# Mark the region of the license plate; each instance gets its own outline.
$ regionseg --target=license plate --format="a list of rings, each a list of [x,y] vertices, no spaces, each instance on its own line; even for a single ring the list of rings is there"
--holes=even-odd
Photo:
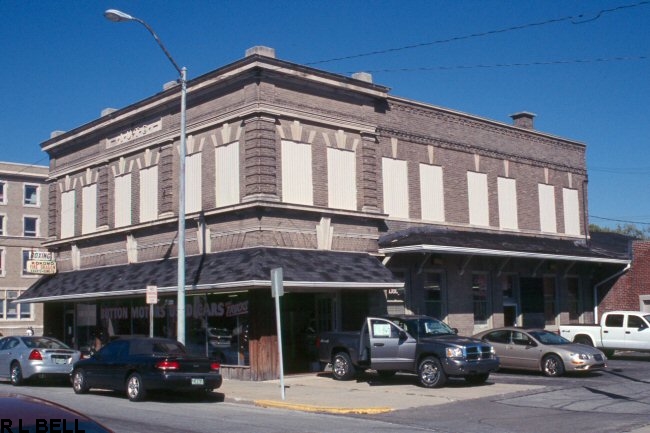
[[[54,363],[57,364],[67,364],[68,362],[69,361],[65,358],[54,358]]]
[[[192,378],[191,380],[191,384],[194,385],[204,385],[204,379],[202,378]]]

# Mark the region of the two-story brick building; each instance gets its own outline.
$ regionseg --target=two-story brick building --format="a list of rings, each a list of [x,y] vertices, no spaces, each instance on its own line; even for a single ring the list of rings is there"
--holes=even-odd
[[[561,321],[589,321],[593,313],[592,286],[627,265],[628,260],[589,248],[586,227],[587,176],[584,144],[535,131],[531,113],[518,113],[511,125],[397,97],[363,73],[347,77],[279,60],[271,48],[256,47],[240,60],[188,82],[185,192],[186,222],[186,342],[203,351],[207,334],[226,334],[232,344],[214,343],[208,353],[221,358],[228,375],[257,379],[277,377],[276,341],[270,270],[283,267],[285,295],[282,300],[284,358],[290,371],[305,370],[312,359],[314,330],[357,329],[366,313],[419,312],[437,315],[465,334],[505,323],[558,325]],[[155,335],[175,336],[180,97],[178,88],[171,88],[120,110],[107,110],[95,121],[52,137],[41,146],[50,155],[48,248],[56,253],[59,273],[34,285],[20,300],[45,303],[45,325],[76,346],[84,345],[100,327],[109,335],[147,333],[149,320],[145,297],[146,285],[157,285],[160,299],[154,311]]]
[[[6,162],[0,162],[0,335],[23,335],[30,328],[37,333],[42,333],[42,303],[25,304],[13,302],[38,279],[39,275],[30,273],[27,265],[32,251],[47,251],[41,248],[47,228],[47,187],[48,167]]]

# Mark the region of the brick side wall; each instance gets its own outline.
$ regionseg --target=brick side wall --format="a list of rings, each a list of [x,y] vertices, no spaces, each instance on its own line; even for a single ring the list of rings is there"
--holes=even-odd
[[[608,285],[608,289],[605,294],[606,287],[599,294],[603,297],[600,304],[599,313],[601,315],[608,311],[619,310],[627,310],[638,311],[640,308],[640,296],[645,295],[650,297],[650,241],[634,241],[632,244],[632,264],[630,270],[617,279],[613,285]]]

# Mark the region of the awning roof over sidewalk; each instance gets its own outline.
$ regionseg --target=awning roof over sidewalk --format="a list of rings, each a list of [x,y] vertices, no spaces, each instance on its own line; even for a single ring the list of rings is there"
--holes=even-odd
[[[230,290],[271,287],[270,274],[272,268],[283,267],[284,290],[299,289],[384,289],[404,286],[377,258],[368,254],[318,250],[303,250],[260,247],[186,257],[186,286],[188,295],[195,291]],[[146,293],[146,285],[157,285],[159,293],[177,291],[177,258],[163,260],[65,272],[42,278],[22,294],[17,302],[35,302],[127,296]]]
[[[584,239],[566,239],[547,237],[471,231],[464,231],[441,228],[419,227],[392,233],[379,239],[379,252],[388,256],[400,253],[434,253],[489,256],[516,258],[528,258],[542,260],[560,260],[582,262],[607,263],[626,265],[630,263],[629,251],[625,247],[626,243],[612,243],[600,236],[588,245]]]

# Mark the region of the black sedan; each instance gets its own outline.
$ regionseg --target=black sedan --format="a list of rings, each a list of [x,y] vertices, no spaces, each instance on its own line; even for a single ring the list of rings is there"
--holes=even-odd
[[[130,401],[142,401],[146,396],[147,392],[160,390],[208,392],[221,387],[222,377],[220,373],[220,364],[207,358],[188,355],[183,345],[175,340],[163,338],[139,338],[118,339],[109,343],[88,359],[81,360],[74,364],[71,377],[74,392],[78,394],[86,393],[92,388],[110,389],[125,392]]]

